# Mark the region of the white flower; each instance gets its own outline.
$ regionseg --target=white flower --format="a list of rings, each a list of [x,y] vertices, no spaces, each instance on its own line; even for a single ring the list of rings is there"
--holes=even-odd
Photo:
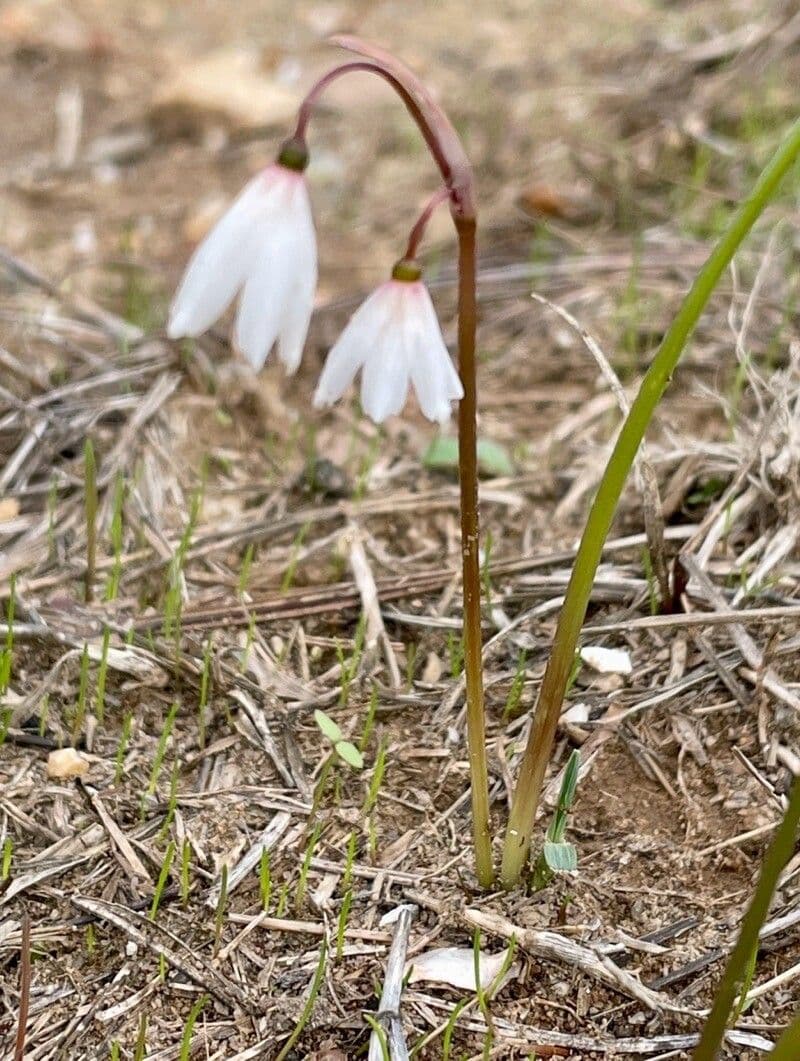
[[[276,340],[278,353],[287,370],[294,373],[299,364],[310,320],[317,279],[317,257],[315,233],[305,178],[301,172],[276,162],[252,179],[194,253],[171,307],[167,331],[170,338],[201,335],[222,315],[237,294],[241,292],[234,330],[234,346],[246,357],[256,371],[262,367]]]
[[[446,347],[428,290],[420,280],[391,279],[373,292],[354,314],[328,356],[314,398],[316,407],[330,405],[341,396],[362,368],[361,401],[364,410],[377,424],[400,411],[405,404],[410,381],[413,385],[422,412],[431,421],[446,422],[451,415],[451,402],[463,397],[463,388]]]

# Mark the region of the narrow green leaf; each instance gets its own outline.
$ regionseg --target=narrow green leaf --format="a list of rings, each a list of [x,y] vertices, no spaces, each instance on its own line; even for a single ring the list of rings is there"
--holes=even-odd
[[[569,872],[577,870],[578,865],[577,849],[572,843],[566,842],[554,843],[546,840],[543,846],[543,855],[549,869],[554,872]]]

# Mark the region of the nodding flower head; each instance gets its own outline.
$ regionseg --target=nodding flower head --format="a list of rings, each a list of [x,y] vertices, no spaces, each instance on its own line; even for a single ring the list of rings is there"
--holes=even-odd
[[[303,171],[307,158],[303,145],[289,140],[282,150],[278,161],[253,178],[193,254],[171,307],[167,330],[170,338],[195,337],[208,329],[240,294],[234,330],[234,345],[257,371],[261,368],[276,341],[280,358],[290,373],[298,368],[309,325],[317,280],[317,254],[315,233],[306,183]]]
[[[316,407],[329,405],[339,399],[361,369],[361,401],[363,409],[375,422],[380,423],[403,408],[411,382],[422,412],[429,420],[442,423],[451,417],[451,402],[463,397],[463,388],[446,347],[430,296],[415,262],[404,260],[396,265],[390,280],[377,288],[356,311],[328,355],[314,398]]]

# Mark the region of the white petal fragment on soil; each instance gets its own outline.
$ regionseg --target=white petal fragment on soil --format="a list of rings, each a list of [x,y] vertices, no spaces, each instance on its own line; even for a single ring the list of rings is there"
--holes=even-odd
[[[47,762],[47,776],[53,779],[69,779],[86,776],[89,769],[89,762],[72,747],[54,750],[49,754]]]
[[[597,672],[604,674],[611,674],[630,675],[632,671],[632,662],[629,654],[626,650],[605,648],[598,646],[586,646],[580,649],[581,660]]]
[[[429,981],[445,984],[458,989],[474,992],[476,988],[474,951],[470,948],[447,947],[434,949],[414,958],[407,966],[407,978],[409,983],[420,981]],[[480,952],[480,976],[482,989],[488,989],[500,971],[506,958],[506,952],[488,954]],[[504,982],[514,975],[517,969],[517,965],[511,965]]]

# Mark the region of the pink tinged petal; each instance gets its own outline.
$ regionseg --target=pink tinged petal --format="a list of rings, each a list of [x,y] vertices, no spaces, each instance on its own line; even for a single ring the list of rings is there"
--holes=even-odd
[[[402,319],[396,316],[387,321],[364,366],[361,391],[362,407],[374,422],[380,424],[390,416],[399,413],[406,402],[409,384],[409,362],[405,332]]]
[[[283,239],[277,239],[274,231],[271,241],[262,249],[255,267],[246,280],[238,308],[234,331],[234,347],[244,355],[256,372],[262,367],[280,331],[291,295],[292,277]]]
[[[423,414],[429,419],[440,423],[449,420],[451,413],[451,401],[463,397],[463,387],[447,350],[429,293],[423,283],[413,284],[413,312],[409,312],[411,349],[410,358],[411,379]]]
[[[314,396],[314,407],[330,406],[341,397],[350,385],[358,371],[372,353],[385,326],[392,316],[394,308],[393,283],[386,283],[377,288],[357,309],[329,353]]]
[[[251,266],[260,240],[264,234],[264,226],[268,225],[276,186],[270,177],[271,169],[259,175],[250,182],[196,250],[187,268],[170,310],[167,332],[170,338],[200,335],[222,315],[242,285]]]
[[[293,247],[294,271],[293,283],[287,299],[278,337],[278,355],[289,373],[294,373],[299,366],[313,310],[314,298],[317,282],[317,253],[315,232],[306,188],[304,180],[296,189],[293,202]]]

